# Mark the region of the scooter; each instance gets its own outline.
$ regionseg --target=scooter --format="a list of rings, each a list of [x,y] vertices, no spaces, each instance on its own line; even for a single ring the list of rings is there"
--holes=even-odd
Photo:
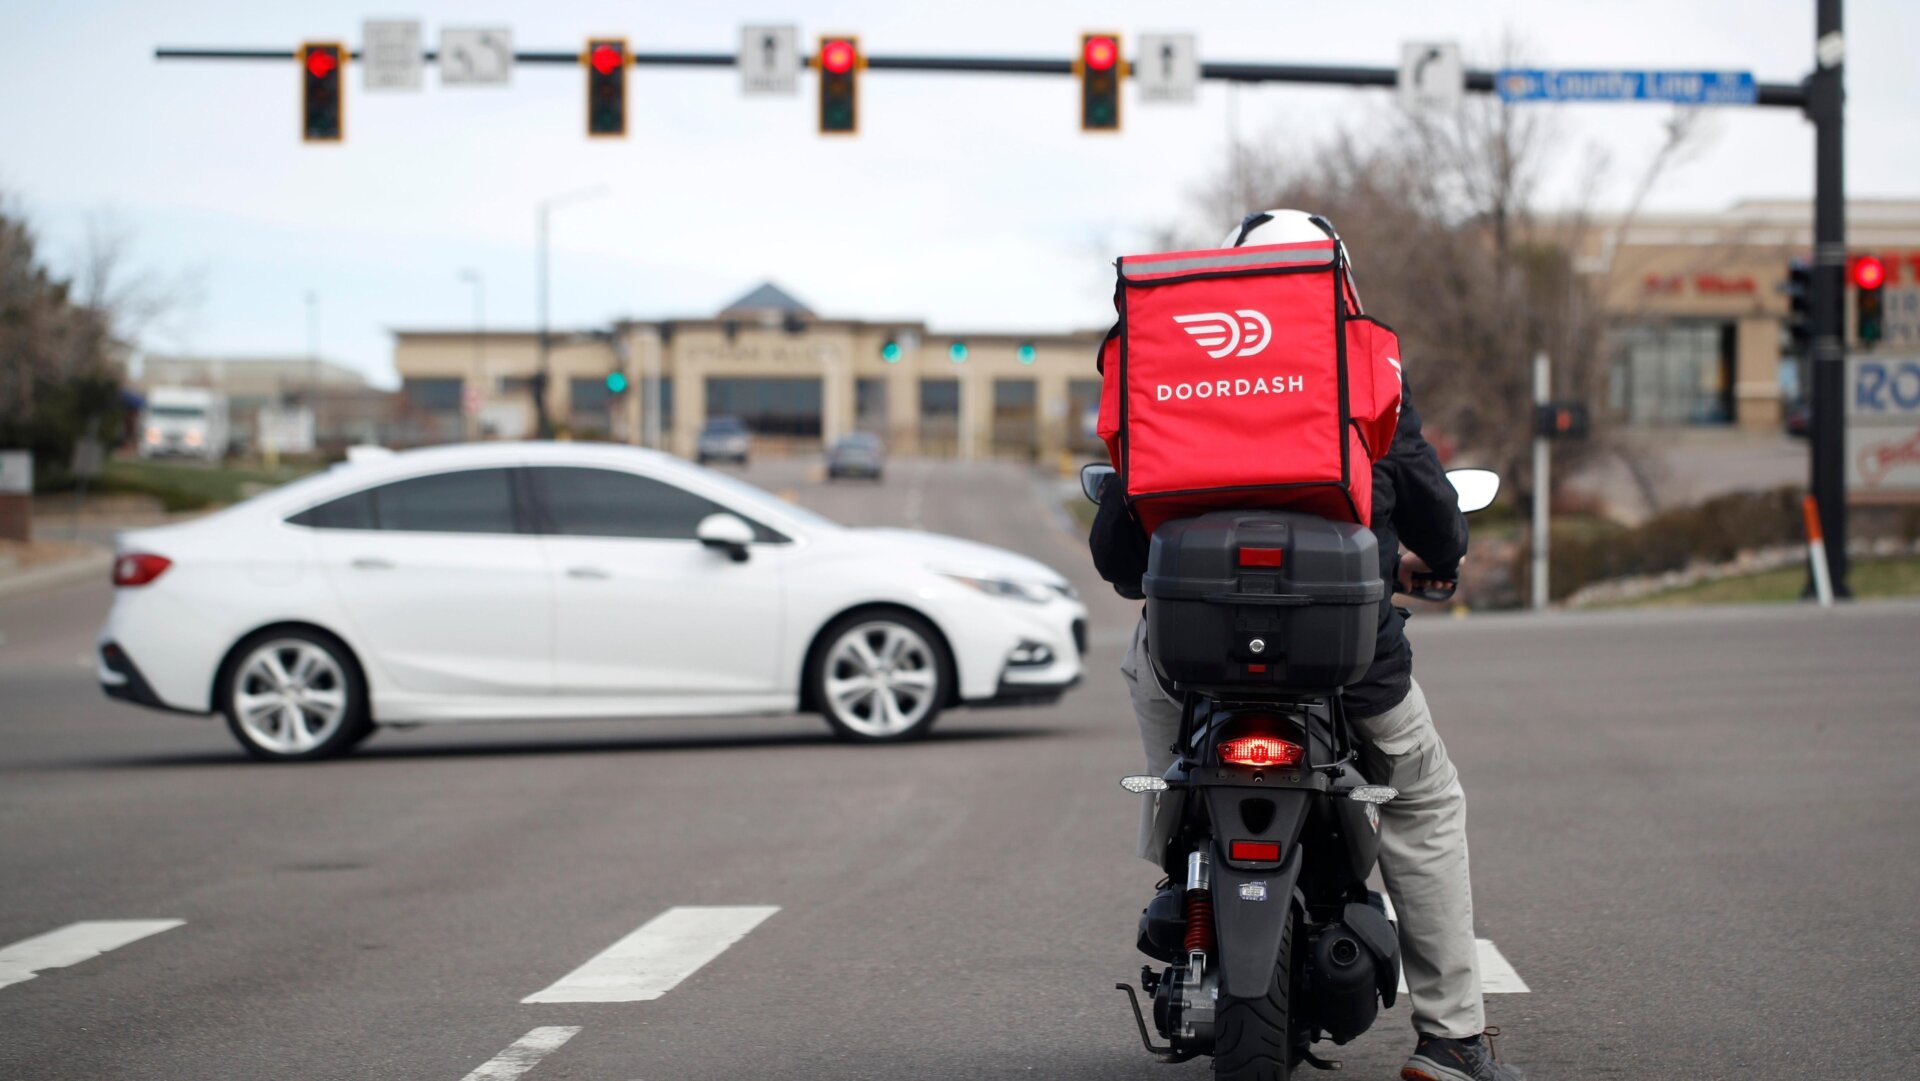
[[[1363,776],[1359,750],[1338,690],[1311,692],[1170,685],[1184,704],[1176,762],[1164,776],[1137,775],[1121,779],[1126,792],[1157,794],[1156,835],[1167,838],[1161,860],[1169,881],[1139,918],[1138,948],[1165,967],[1142,966],[1137,983],[1151,1004],[1152,1034],[1133,985],[1122,983],[1145,1049],[1168,1063],[1212,1055],[1215,1077],[1237,1081],[1286,1081],[1299,1064],[1334,1070],[1340,1065],[1313,1053],[1316,1042],[1347,1043],[1373,1025],[1381,1005],[1393,1005],[1401,972],[1397,929],[1384,896],[1366,887],[1379,853],[1380,808],[1398,793]],[[1482,509],[1492,503],[1500,478],[1487,470],[1450,471],[1463,513]],[[1415,577],[1402,592],[1430,602],[1451,599],[1454,584]],[[1095,501],[1112,468],[1092,465],[1082,475],[1083,491]]]

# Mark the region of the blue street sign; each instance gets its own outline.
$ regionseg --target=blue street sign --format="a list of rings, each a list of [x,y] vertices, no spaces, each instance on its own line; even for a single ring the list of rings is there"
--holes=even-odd
[[[1751,72],[1723,71],[1550,70],[1532,69],[1503,69],[1496,74],[1496,91],[1503,102],[1576,101],[1659,101],[1699,105],[1753,105],[1757,100],[1757,87]]]

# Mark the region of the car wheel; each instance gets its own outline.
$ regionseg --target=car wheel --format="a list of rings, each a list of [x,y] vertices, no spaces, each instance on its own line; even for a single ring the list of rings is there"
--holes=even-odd
[[[262,760],[285,761],[320,759],[342,754],[364,739],[372,730],[364,683],[355,663],[338,641],[314,632],[295,629],[262,633],[242,643],[223,676],[219,701],[230,731],[249,754]]]
[[[938,634],[926,620],[907,612],[855,613],[830,625],[809,671],[812,700],[838,736],[854,742],[898,742],[923,737],[931,727],[949,691],[953,667]]]

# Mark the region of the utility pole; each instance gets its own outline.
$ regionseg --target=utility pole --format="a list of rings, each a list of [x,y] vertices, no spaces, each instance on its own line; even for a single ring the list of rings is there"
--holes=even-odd
[[[1843,147],[1845,42],[1842,31],[1842,0],[1817,0],[1815,53],[1816,68],[1806,81],[1805,113],[1816,126],[1816,167],[1810,324],[1811,454],[1810,490],[1817,501],[1834,597],[1849,598],[1845,466],[1845,368],[1843,304],[1847,253]],[[1809,596],[1815,587],[1810,577]]]
[[[552,209],[570,202],[596,197],[605,193],[605,186],[595,186],[564,193],[542,200],[537,204],[536,221],[537,242],[538,332],[537,366],[532,381],[536,419],[536,434],[539,439],[552,439],[553,427],[547,406],[547,393],[550,380],[549,265],[549,218]]]
[[[1550,444],[1545,431],[1536,421],[1533,444],[1533,474],[1531,552],[1531,608],[1543,612],[1549,605],[1549,540],[1551,489],[1550,468]],[[1551,402],[1551,370],[1548,354],[1542,351],[1536,353],[1533,366],[1535,417]]]

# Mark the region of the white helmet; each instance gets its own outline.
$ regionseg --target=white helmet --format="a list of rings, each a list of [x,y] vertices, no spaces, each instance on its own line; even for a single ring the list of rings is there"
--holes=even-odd
[[[1248,214],[1221,242],[1220,247],[1225,248],[1310,242],[1338,238],[1331,224],[1323,217],[1294,209],[1273,209]]]
[[[1347,282],[1357,306],[1359,295],[1352,268],[1351,257],[1330,221],[1323,216],[1293,209],[1273,209],[1248,214],[1222,241],[1221,248],[1315,242],[1332,239],[1339,248],[1345,267]]]

